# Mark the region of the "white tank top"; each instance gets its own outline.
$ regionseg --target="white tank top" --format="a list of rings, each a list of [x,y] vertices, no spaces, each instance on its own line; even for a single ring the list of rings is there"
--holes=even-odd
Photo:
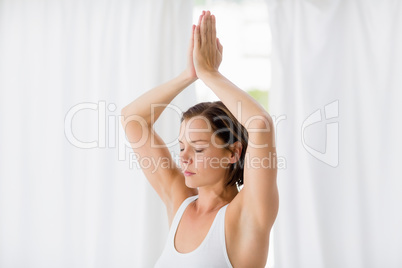
[[[157,268],[190,268],[203,268],[207,267],[216,268],[221,268],[226,267],[233,268],[229,260],[226,249],[225,237],[224,220],[226,209],[229,204],[222,207],[217,213],[208,233],[200,245],[194,251],[187,253],[181,253],[176,250],[174,246],[174,239],[179,222],[186,208],[190,203],[198,198],[198,194],[187,198],[181,205],[176,213],[173,220],[163,252],[157,261],[154,267]]]

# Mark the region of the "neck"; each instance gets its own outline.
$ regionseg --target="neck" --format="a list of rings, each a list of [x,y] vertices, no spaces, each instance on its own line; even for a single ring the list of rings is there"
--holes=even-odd
[[[204,187],[198,187],[198,198],[193,202],[193,206],[195,211],[198,215],[208,214],[214,212],[232,201],[238,193],[237,186],[232,186],[234,187],[229,187],[222,191],[217,191],[209,189],[205,189]]]

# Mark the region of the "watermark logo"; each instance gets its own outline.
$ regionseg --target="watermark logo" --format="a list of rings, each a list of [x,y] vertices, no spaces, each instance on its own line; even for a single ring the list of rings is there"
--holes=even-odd
[[[306,129],[314,124],[322,121],[321,109],[319,109],[314,112],[303,122],[301,132],[301,139],[303,147],[314,157],[319,160],[327,164],[332,167],[337,167],[339,163],[339,122],[326,123],[326,132],[325,149],[324,154],[316,150],[309,146],[306,142],[304,133]],[[337,100],[333,102],[328,104],[324,107],[325,111],[325,121],[333,118],[338,118],[339,114],[339,101]]]
[[[178,139],[163,145],[156,143],[155,139],[149,132],[149,127],[155,123],[155,110],[160,108],[160,106],[164,106],[180,116],[183,114],[180,108],[170,104],[151,104],[151,122],[146,121],[143,117],[134,114],[126,117],[116,113],[117,108],[115,104],[111,103],[107,105],[106,101],[99,101],[98,103],[86,102],[77,104],[70,108],[65,117],[65,137],[72,145],[82,149],[103,148],[117,148],[118,160],[126,160],[128,149],[130,166],[139,168],[148,166],[159,167],[167,166],[171,161],[168,159],[146,159],[142,158],[131,150],[142,147],[150,137],[150,144],[151,148],[170,147],[177,144]],[[302,144],[306,151],[317,159],[332,167],[337,167],[339,163],[339,122],[330,122],[326,124],[326,143],[324,153],[316,150],[307,144],[305,136],[305,130],[311,126],[323,121],[320,108],[305,119],[301,127],[301,138]],[[78,139],[74,134],[72,124],[75,114],[89,112],[97,113],[97,137],[91,141],[83,141]],[[269,144],[254,144],[250,139],[248,142],[248,147],[258,148],[262,148],[270,146],[275,147],[275,137],[280,134],[277,133],[279,123],[287,119],[286,115],[275,116],[271,116],[272,122],[265,121],[266,128],[254,128],[253,120],[264,121],[264,117],[256,115],[247,120],[244,125],[249,134],[256,132],[260,132],[271,133],[272,139]],[[275,166],[279,169],[287,169],[286,157],[275,155],[257,160],[247,155],[245,164],[251,166],[255,163],[255,168],[259,167],[266,168]],[[142,128],[143,132],[140,138],[134,142],[129,141],[126,136],[124,127],[121,122],[127,123],[132,121],[137,122],[137,126]],[[339,100],[331,102],[325,106],[325,120],[336,118],[339,116]],[[208,129],[189,128],[184,132],[186,140],[191,140],[190,135],[194,132],[210,132],[212,129],[207,121]],[[211,139],[212,145],[218,148],[223,144],[217,144],[215,136],[224,130],[217,130],[212,134]],[[219,116],[230,128],[234,127],[233,123],[229,117],[225,116]],[[183,152],[178,155],[171,155],[171,159],[178,164]],[[238,102],[238,113],[236,117],[241,120],[241,102]],[[200,149],[202,145],[198,144],[196,149]],[[192,119],[185,125],[190,126]],[[239,136],[240,132],[236,134]]]

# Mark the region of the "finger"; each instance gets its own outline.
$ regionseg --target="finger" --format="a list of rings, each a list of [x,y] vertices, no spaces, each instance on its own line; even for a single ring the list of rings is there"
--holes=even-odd
[[[200,27],[198,24],[194,30],[194,49],[198,49],[200,45]]]
[[[216,25],[215,16],[213,15],[211,15],[211,23],[212,25],[211,38],[212,43],[215,39],[216,41]]]
[[[221,54],[222,56],[223,54],[223,47],[221,43],[220,42],[219,38],[217,38],[218,48],[218,49]]]
[[[212,39],[212,18],[211,14],[208,18],[208,41],[211,45],[211,46],[215,45],[215,39],[216,38]]]
[[[200,29],[200,44],[205,44],[206,42],[206,36],[207,24],[207,20],[208,12],[203,16]]]
[[[209,19],[209,37],[210,41],[209,41],[211,45],[214,45],[215,44],[215,40],[217,39],[213,38],[213,16],[214,15],[210,14]]]
[[[194,43],[194,34],[195,26],[193,23],[192,28],[192,29],[190,41],[190,47],[193,47]]]
[[[202,20],[203,15],[204,17],[205,11],[203,11],[199,18],[198,24],[199,26]]]
[[[209,38],[209,30],[210,32],[209,23],[210,25],[209,21],[210,17],[209,12],[208,10],[205,16],[206,20],[206,29],[205,27],[206,33],[206,41],[210,41]]]

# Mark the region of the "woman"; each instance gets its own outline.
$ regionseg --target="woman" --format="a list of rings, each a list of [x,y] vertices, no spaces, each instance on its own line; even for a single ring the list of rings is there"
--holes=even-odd
[[[223,47],[216,36],[215,16],[203,11],[199,18],[198,26],[193,25],[193,32],[189,47],[187,68],[178,77],[147,92],[122,109],[122,124],[130,142],[146,141],[141,147],[133,146],[133,150],[142,158],[156,159],[156,161],[144,161],[152,164],[142,168],[147,178],[166,206],[170,229],[165,249],[154,267],[265,267],[267,261],[270,231],[278,212],[278,193],[276,181],[277,173],[273,123],[269,114],[253,98],[233,84],[218,71],[222,58]],[[196,105],[183,114],[179,135],[180,149],[180,168],[174,163],[165,144],[158,134],[154,132],[151,123],[151,103],[170,103],[184,88],[200,78],[222,101],[201,103]],[[152,166],[161,159],[168,159],[169,165]],[[161,108],[153,113],[155,122],[165,108]],[[132,115],[145,120],[129,120]],[[157,146],[151,146],[151,140],[155,142]],[[270,167],[267,163],[275,163]]]

